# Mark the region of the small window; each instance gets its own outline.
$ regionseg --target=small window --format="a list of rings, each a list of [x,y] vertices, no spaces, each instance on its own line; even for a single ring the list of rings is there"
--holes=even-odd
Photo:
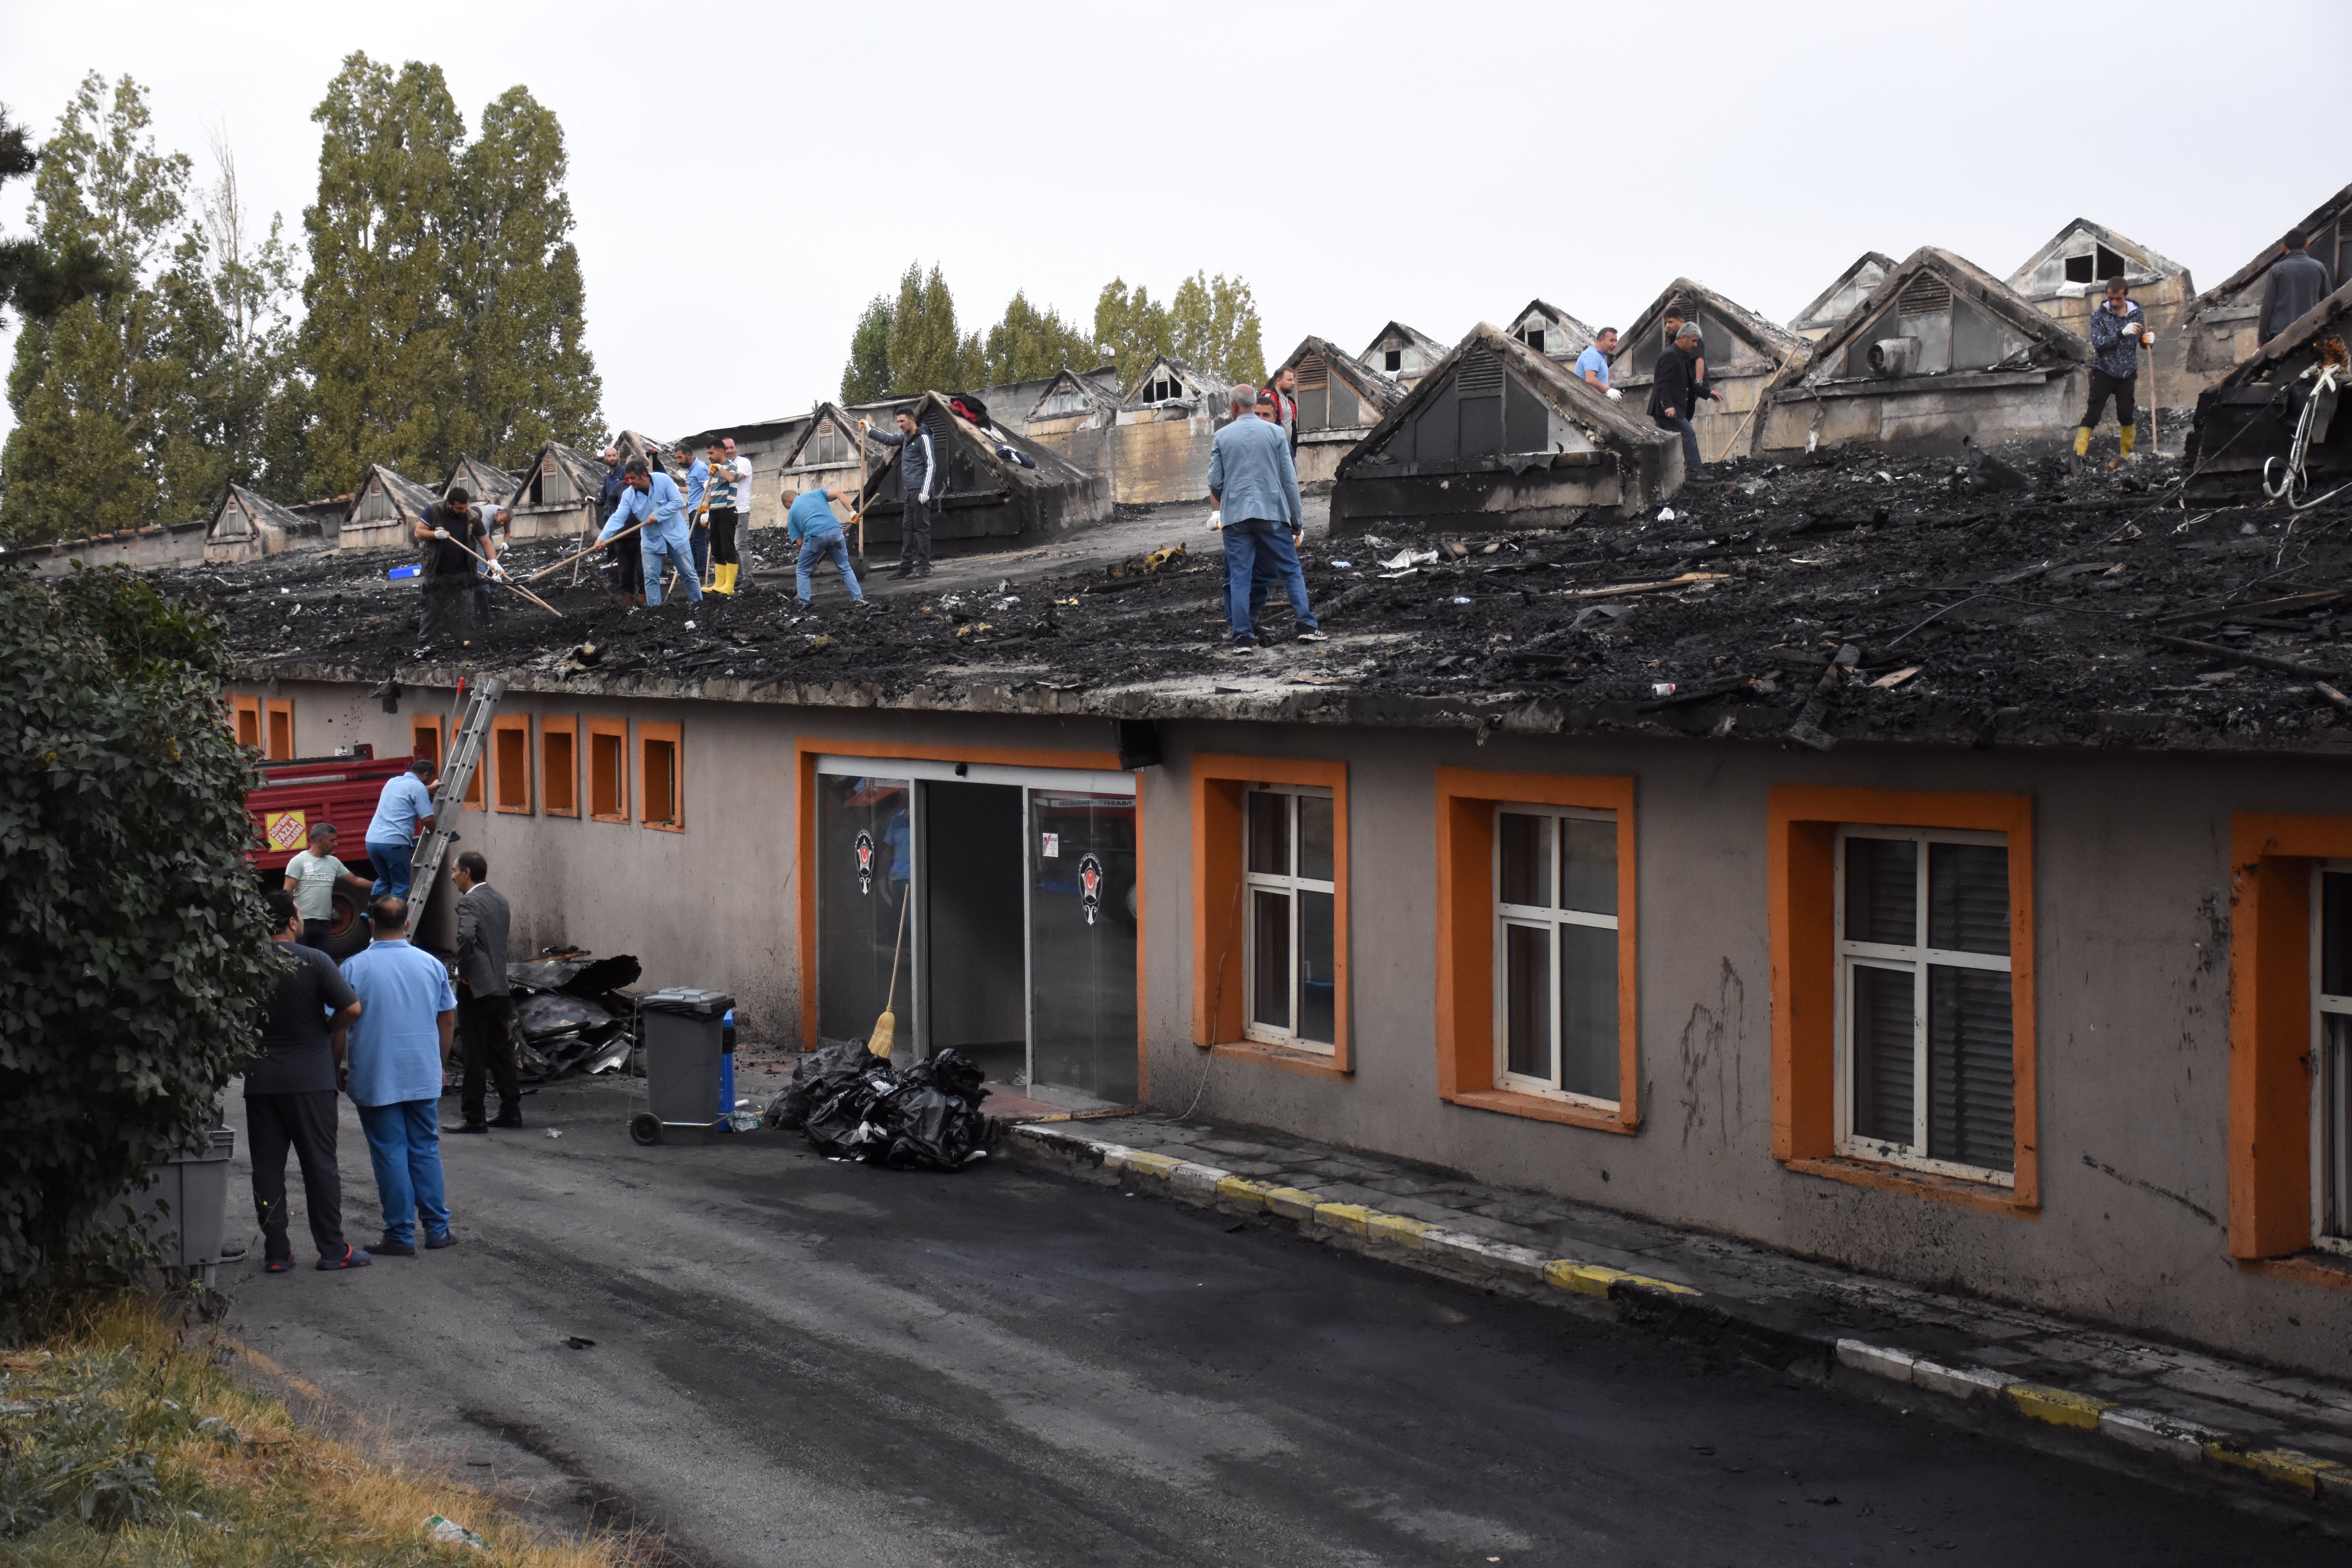
[[[1540,353],[1545,350],[1547,342],[1547,330],[1539,325],[1525,329],[1520,335],[1521,341],[1528,346]]]
[[[575,719],[543,719],[541,723],[541,784],[543,814],[551,816],[578,816],[578,784],[577,729]]]
[[[1401,371],[1402,363],[1402,351],[1399,349],[1385,350],[1383,359],[1384,370],[1388,373],[1393,374]]]
[[[1840,1153],[2011,1185],[2015,1161],[2010,885],[2007,843],[2003,835],[1853,826],[1838,830],[1837,910]]]
[[[2098,246],[2095,251],[2095,275],[2097,281],[2125,277],[2128,268],[2125,258],[2104,246]]]
[[[1620,1040],[1617,820],[1614,811],[1504,805],[1496,814],[1496,1082],[1504,1087],[1614,1108],[1619,1100]]]
[[[591,816],[597,821],[627,823],[626,721],[591,719],[589,723],[589,808]]]
[[[532,808],[530,721],[526,715],[501,716],[493,721],[491,758],[493,776],[492,786],[497,812],[528,814]]]
[[[672,831],[683,831],[682,788],[682,765],[680,727],[675,723],[641,722],[638,726],[640,822],[646,826]]]
[[[232,697],[230,720],[232,731],[238,744],[258,751],[263,750],[263,727],[259,701],[257,698]]]
[[[443,758],[440,720],[438,716],[415,716],[411,721],[412,739],[411,756],[429,758],[438,770]]]
[[[284,760],[295,757],[294,723],[291,700],[272,699],[265,701],[266,736],[265,756],[268,760]]]
[[[2093,255],[2087,254],[2080,256],[2070,256],[2064,259],[2064,279],[2069,282],[2087,283],[2095,280],[2095,258]]]
[[[1334,798],[1330,789],[1257,784],[1245,792],[1244,858],[1246,1038],[1319,1053],[1332,1053],[1336,1037]]]
[[[2321,861],[2315,866],[2312,904],[2315,952],[2312,968],[2315,1004],[2312,1142],[2315,1163],[2314,1240],[2323,1248],[2352,1254],[2352,861]]]

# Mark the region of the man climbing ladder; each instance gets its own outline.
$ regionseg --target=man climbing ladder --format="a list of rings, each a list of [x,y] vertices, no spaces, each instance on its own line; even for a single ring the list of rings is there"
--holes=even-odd
[[[2119,425],[2119,460],[2131,459],[2136,447],[2137,416],[2136,399],[2139,346],[2153,343],[2140,307],[2128,298],[2128,285],[2121,277],[2108,280],[2104,300],[2091,311],[2087,333],[2094,355],[2089,379],[2088,405],[2075,436],[2074,451],[2078,463],[2087,457],[2091,438],[2110,396],[2114,398]]]

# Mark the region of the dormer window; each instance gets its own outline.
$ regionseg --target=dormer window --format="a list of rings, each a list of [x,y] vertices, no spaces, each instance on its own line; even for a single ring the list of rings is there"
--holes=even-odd
[[[2095,245],[2089,253],[2064,258],[2064,274],[2066,281],[2073,283],[2091,283],[2126,276],[2128,268],[2125,258],[2103,245]]]
[[[1383,358],[1383,368],[1386,373],[1396,374],[1402,369],[1402,350],[1392,348],[1385,351]]]
[[[804,460],[816,465],[831,465],[848,461],[850,454],[848,438],[838,426],[828,421],[819,426],[812,440]]]
[[[1183,387],[1171,373],[1163,370],[1155,374],[1153,377],[1145,386],[1141,401],[1148,404],[1181,400],[1185,395]]]
[[[1546,352],[1548,336],[1547,329],[1541,325],[1533,325],[1526,328],[1517,334],[1518,338],[1530,348],[1539,353]]]

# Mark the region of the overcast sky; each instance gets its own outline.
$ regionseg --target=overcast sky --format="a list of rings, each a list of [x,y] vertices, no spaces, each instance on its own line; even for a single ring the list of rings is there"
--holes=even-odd
[[[0,102],[45,137],[83,73],[131,74],[149,89],[159,141],[205,162],[207,125],[226,131],[253,209],[283,212],[293,234],[315,189],[318,131],[308,117],[345,54],[439,63],[471,130],[494,95],[520,81],[561,116],[593,350],[609,421],[664,435],[799,412],[836,391],[855,317],[914,259],[943,266],[966,331],[992,321],[1016,288],[1084,322],[1113,275],[1164,296],[1196,268],[1241,276],[1255,289],[1271,361],[1311,331],[1356,352],[1391,317],[1449,342],[1540,295],[1596,326],[1632,318],[1676,274],[1695,277],[1775,320],[1791,316],[1862,251],[1946,246],[2003,277],[2075,215],[2105,223],[2218,282],[2352,175],[2334,133],[2352,26],[2345,0],[1982,4],[1931,8],[1864,4],[1216,5],[824,5],[406,4],[395,6],[16,0],[0,7]],[[22,233],[29,181],[0,198],[0,233]]]

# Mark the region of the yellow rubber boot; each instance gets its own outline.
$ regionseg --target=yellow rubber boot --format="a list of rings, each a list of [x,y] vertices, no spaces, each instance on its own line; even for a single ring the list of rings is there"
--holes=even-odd
[[[733,592],[733,581],[736,569],[733,565],[721,563],[714,568],[714,580],[711,591],[721,595],[730,595]]]
[[[2131,458],[2136,447],[2137,428],[2136,425],[2126,425],[2120,431],[2119,442],[2121,456],[2126,459]]]
[[[2074,444],[2074,454],[2079,458],[2086,457],[2092,435],[2090,426],[2078,426]]]

